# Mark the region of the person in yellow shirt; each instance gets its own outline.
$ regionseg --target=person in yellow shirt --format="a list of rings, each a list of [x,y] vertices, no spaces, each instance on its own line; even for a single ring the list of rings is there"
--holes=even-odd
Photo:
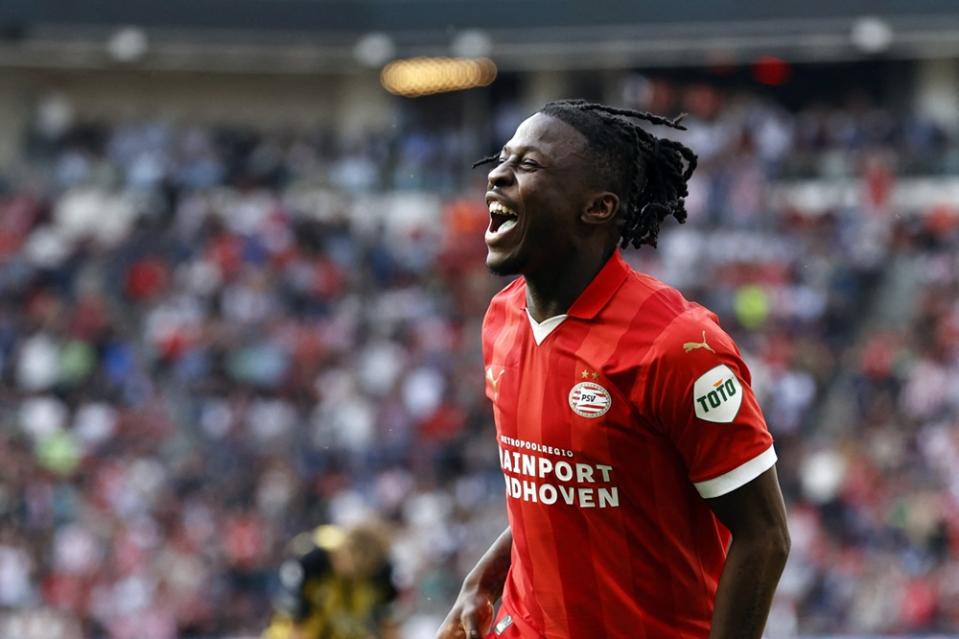
[[[275,612],[261,639],[391,639],[397,636],[394,608],[397,592],[392,580],[392,566],[389,559],[389,544],[382,526],[374,522],[347,528],[329,525],[323,525],[295,537],[289,545],[289,558],[280,567],[281,594],[275,602]]]

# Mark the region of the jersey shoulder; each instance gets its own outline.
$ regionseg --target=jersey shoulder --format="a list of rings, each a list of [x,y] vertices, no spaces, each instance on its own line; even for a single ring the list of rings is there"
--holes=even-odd
[[[526,287],[524,278],[517,277],[496,294],[491,300],[484,316],[482,330],[484,337],[502,328],[508,321],[511,314],[525,306]]]
[[[680,291],[649,274],[631,269],[624,282],[621,297],[623,293],[631,299],[641,298],[656,306],[671,310],[676,314],[683,312],[691,303],[684,297]]]
[[[647,362],[665,362],[697,365],[700,360],[707,361],[710,356],[739,355],[738,350],[730,336],[721,328],[717,315],[705,307],[686,298],[680,291],[648,274],[632,271],[626,281],[618,297],[618,306],[629,309],[636,318],[632,323],[632,339],[647,345],[643,359]]]
[[[493,311],[498,311],[508,307],[514,307],[518,304],[521,306],[525,305],[525,295],[526,289],[524,277],[517,277],[500,290],[491,300],[487,312],[487,316]]]
[[[725,374],[734,375],[747,384],[751,383],[751,376],[737,345],[729,334],[721,327],[717,316],[706,308],[691,302],[687,309],[673,318],[653,343],[648,360],[651,372],[656,376],[663,375],[672,380],[674,389],[683,390],[687,384],[713,372],[719,371]]]
[[[635,271],[631,271],[616,297],[615,307],[628,310],[634,315],[633,328],[642,332],[644,338],[653,341],[680,319],[688,316],[709,315],[715,318],[708,310],[696,303],[686,299],[680,291],[648,274]]]
[[[674,358],[683,355],[714,355],[733,352],[738,354],[738,350],[732,339],[721,326],[717,316],[706,308],[691,302],[684,311],[676,315],[663,330],[653,347],[657,355]]]

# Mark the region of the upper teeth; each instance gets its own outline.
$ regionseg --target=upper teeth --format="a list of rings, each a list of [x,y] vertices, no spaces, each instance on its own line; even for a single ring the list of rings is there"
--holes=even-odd
[[[499,202],[494,201],[489,204],[489,209],[490,213],[493,213],[514,216],[518,215],[512,210]]]

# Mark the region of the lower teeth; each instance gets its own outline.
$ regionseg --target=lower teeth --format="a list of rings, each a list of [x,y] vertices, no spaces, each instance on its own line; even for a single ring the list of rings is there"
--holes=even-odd
[[[510,230],[517,224],[517,220],[515,218],[511,218],[505,221],[499,225],[498,232],[502,233],[506,232]]]

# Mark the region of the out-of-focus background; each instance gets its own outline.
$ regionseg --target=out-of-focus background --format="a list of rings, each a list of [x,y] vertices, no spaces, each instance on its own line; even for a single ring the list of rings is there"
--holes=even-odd
[[[684,227],[667,222],[658,250],[628,252],[631,262],[715,310],[746,356],[780,456],[779,473],[788,502],[793,549],[769,622],[768,637],[959,634],[959,6],[949,0],[742,3],[370,0],[167,0],[160,2],[7,0],[0,7],[0,635],[4,639],[144,639],[256,637],[268,622],[286,544],[296,534],[324,522],[348,524],[375,512],[392,524],[403,638],[431,637],[469,567],[505,525],[503,490],[483,384],[478,332],[488,298],[504,283],[484,271],[485,169],[469,170],[471,161],[497,150],[521,120],[551,98],[580,97],[672,115],[687,112],[687,133],[672,133],[700,154]]]

